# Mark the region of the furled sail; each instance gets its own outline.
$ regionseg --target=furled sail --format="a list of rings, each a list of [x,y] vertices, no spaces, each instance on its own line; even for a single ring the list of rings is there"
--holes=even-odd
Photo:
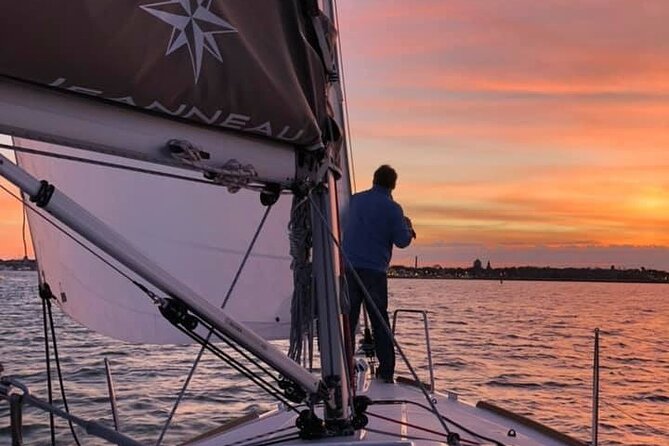
[[[233,195],[222,187],[51,158],[18,152],[16,157],[21,166],[38,177],[46,179],[128,239],[146,255],[218,307],[222,304],[265,210],[259,201],[258,192],[242,190]],[[189,340],[166,321],[147,297],[134,285],[33,212],[27,213],[42,280],[47,282],[60,307],[74,319],[98,332],[125,341],[151,343],[181,343]],[[287,234],[291,197],[283,196],[272,208],[251,254],[225,307],[228,313],[267,339],[287,338],[290,326],[290,301],[293,287]],[[53,153],[72,154],[73,150],[38,142],[16,139],[15,145]]]
[[[311,20],[318,14],[313,1],[294,0],[240,1],[190,0],[143,1],[129,0],[102,1],[92,0],[72,0],[63,4],[56,2],[7,2],[0,18],[0,132],[154,162],[171,163],[171,158],[164,146],[169,139],[186,139],[206,153],[208,159],[200,160],[203,165],[214,165],[232,157],[243,163],[262,160],[267,150],[297,147],[310,148],[321,144],[324,131],[330,128],[325,95],[327,78]],[[276,171],[264,165],[258,169],[260,175],[274,180],[285,179],[292,172]]]

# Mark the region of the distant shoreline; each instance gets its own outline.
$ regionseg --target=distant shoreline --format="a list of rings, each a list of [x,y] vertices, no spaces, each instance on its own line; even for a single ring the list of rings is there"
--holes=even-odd
[[[24,258],[24,259],[0,260],[0,271],[37,271],[37,264],[35,259]]]
[[[444,268],[438,266],[416,268],[396,265],[391,266],[388,272],[388,278],[435,280],[481,280],[502,282],[507,281],[542,281],[565,282],[618,283],[646,283],[669,284],[669,272],[644,268],[636,269],[617,269],[612,267],[608,269],[598,268],[575,268],[571,267],[563,268],[537,267],[526,266],[520,267],[508,267],[495,269],[490,267],[484,268],[475,263],[474,267],[466,268]],[[0,271],[37,271],[37,263],[35,259],[14,259],[10,260],[0,260]]]
[[[467,278],[463,277],[420,277],[390,276],[389,274],[388,279],[426,280],[458,280],[481,281],[514,282],[527,282],[531,281],[542,282],[572,282],[595,283],[621,283],[660,284],[669,284],[669,281],[659,280],[616,280],[594,279],[562,279],[540,278],[509,278],[501,280],[495,278],[471,277]]]
[[[493,268],[489,265],[484,269],[478,260],[469,268],[445,268],[438,265],[430,267],[410,267],[395,265],[390,267],[388,274],[389,278],[461,280],[518,281],[545,281],[578,282],[627,283],[669,283],[669,272],[658,270],[642,268],[637,269],[597,268],[576,268],[572,267],[562,268],[524,266],[516,267]]]

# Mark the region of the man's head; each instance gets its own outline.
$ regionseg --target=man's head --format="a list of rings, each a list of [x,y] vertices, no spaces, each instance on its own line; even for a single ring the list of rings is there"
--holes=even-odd
[[[395,188],[397,179],[397,173],[393,168],[388,165],[382,165],[375,171],[373,179],[373,184],[384,187],[392,191]]]

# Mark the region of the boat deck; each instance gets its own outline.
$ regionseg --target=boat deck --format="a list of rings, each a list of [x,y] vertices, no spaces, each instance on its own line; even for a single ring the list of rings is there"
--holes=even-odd
[[[358,395],[367,395],[373,402],[366,411],[369,421],[366,427],[357,431],[352,436],[326,438],[315,440],[303,440],[298,438],[295,423],[297,416],[294,412],[279,409],[263,415],[242,419],[234,426],[225,426],[186,443],[195,446],[261,446],[273,444],[303,444],[310,443],[335,444],[343,446],[356,445],[446,445],[446,435],[440,422],[429,410],[429,406],[421,390],[415,386],[402,383],[389,383],[365,377],[358,382]],[[460,401],[453,395],[434,393],[433,397],[440,414],[451,421],[446,423],[450,431],[457,432],[460,436],[462,445],[549,446],[586,446],[582,442],[521,416],[487,403],[473,405]]]

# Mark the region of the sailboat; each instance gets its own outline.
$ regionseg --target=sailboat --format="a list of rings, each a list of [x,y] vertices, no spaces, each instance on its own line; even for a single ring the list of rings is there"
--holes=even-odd
[[[340,249],[340,220],[345,218],[351,190],[335,11],[333,1],[118,0],[113,2],[70,0],[66,5],[11,1],[0,16],[0,133],[11,135],[18,162],[0,157],[0,174],[22,190],[38,265],[40,294],[78,322],[102,334],[127,341],[158,344],[197,341],[283,403],[278,409],[260,416],[249,416],[193,439],[187,444],[254,446],[275,444],[394,445],[424,444],[580,446],[585,442],[490,404],[469,405],[452,393],[440,393],[414,376],[389,383],[375,379],[369,348],[353,357],[346,335],[346,259]],[[140,444],[111,428],[88,423],[33,396],[16,378],[3,377],[0,396],[21,395],[23,404],[32,404],[83,425],[115,444]],[[13,442],[20,444],[20,405],[12,404]],[[291,339],[288,354],[269,342],[276,339]],[[311,364],[314,342],[320,354],[319,373]],[[230,346],[244,361],[223,349]]]

